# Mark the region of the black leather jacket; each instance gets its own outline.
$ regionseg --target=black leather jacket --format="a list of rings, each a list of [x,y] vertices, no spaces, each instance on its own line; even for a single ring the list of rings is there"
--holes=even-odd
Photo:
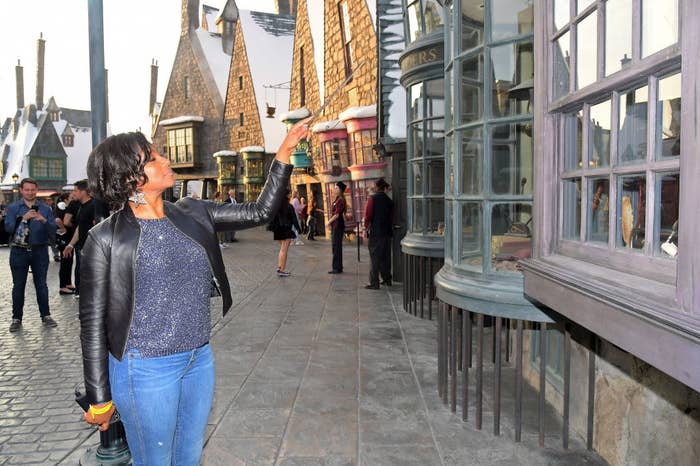
[[[112,400],[108,374],[108,352],[121,361],[124,354],[134,309],[134,262],[140,237],[140,228],[131,208],[127,206],[90,230],[81,258],[81,297],[79,307],[84,376],[88,400],[93,404]],[[293,166],[274,161],[271,167],[270,174],[263,190],[256,202],[237,204],[222,204],[185,198],[174,204],[165,202],[165,214],[175,226],[194,241],[202,245],[207,253],[213,276],[214,284],[222,295],[224,315],[233,304],[230,289],[216,234],[219,231],[243,229],[266,223],[283,201]]]

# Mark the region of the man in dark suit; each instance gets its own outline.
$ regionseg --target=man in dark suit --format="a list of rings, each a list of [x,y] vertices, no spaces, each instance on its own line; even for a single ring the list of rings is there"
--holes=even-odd
[[[391,273],[391,244],[393,229],[393,221],[394,209],[393,202],[384,191],[390,185],[381,177],[375,183],[375,193],[368,197],[365,208],[364,224],[369,238],[368,245],[371,260],[370,283],[364,287],[370,289],[380,289],[379,277],[380,273],[385,285],[391,286],[392,282]]]
[[[233,188],[228,190],[228,196],[224,201],[224,203],[228,203],[237,204],[237,201],[235,196],[236,194],[234,189]],[[235,231],[225,232],[225,236],[227,240],[227,242],[233,243],[238,241],[235,237]]]

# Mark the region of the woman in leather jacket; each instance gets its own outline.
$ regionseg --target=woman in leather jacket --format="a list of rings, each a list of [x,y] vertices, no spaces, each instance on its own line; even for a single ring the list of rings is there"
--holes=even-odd
[[[243,204],[222,204],[185,198],[174,204],[162,200],[162,193],[174,185],[175,179],[168,160],[139,133],[124,133],[107,138],[92,151],[87,164],[89,188],[93,196],[112,205],[124,205],[121,209],[90,230],[82,255],[80,315],[83,361],[86,392],[90,405],[84,420],[106,431],[116,406],[119,410],[135,465],[199,464],[214,388],[214,364],[208,341],[210,336],[210,296],[213,291],[222,295],[224,315],[233,303],[216,232],[247,228],[266,223],[283,201],[293,167],[289,163],[291,153],[301,139],[308,137],[308,120],[302,120],[290,130],[278,151],[265,186],[257,201]]]

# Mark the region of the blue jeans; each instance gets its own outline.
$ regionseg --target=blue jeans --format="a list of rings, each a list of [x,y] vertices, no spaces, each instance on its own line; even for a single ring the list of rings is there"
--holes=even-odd
[[[27,250],[15,247],[11,247],[10,258],[10,266],[13,279],[12,298],[12,303],[13,319],[22,320],[25,297],[25,291],[29,267],[31,267],[39,310],[42,317],[50,315],[49,306],[48,288],[46,282],[49,262],[48,251],[48,246],[45,245],[36,247],[31,250]]]
[[[210,345],[206,344],[198,349],[161,357],[143,358],[138,350],[129,350],[120,361],[110,354],[109,359],[109,375],[113,400],[121,415],[134,466],[187,465],[195,466],[199,464],[204,442],[204,437],[214,393],[214,362]]]

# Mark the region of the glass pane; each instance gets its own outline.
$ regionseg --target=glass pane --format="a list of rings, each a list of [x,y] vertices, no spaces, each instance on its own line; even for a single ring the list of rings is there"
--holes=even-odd
[[[671,157],[680,156],[681,150],[681,74],[676,74],[659,80],[656,133],[657,143],[657,150],[662,157]]]
[[[587,238],[588,241],[607,242],[609,229],[609,180],[607,179],[594,179],[589,182],[588,193],[590,209],[589,212]]]
[[[568,94],[570,87],[570,34],[568,31],[553,43],[553,100]]]
[[[413,151],[412,158],[422,158],[424,153],[423,142],[423,123],[417,123],[410,126],[411,127],[412,147]]]
[[[482,79],[482,69],[483,59],[481,54],[465,59],[462,65],[461,105],[461,121],[465,123],[481,119],[483,104],[482,92],[483,88]]]
[[[678,20],[679,15],[678,10],[678,0],[642,0],[642,56],[645,57],[676,43],[679,35]]]
[[[657,235],[655,249],[657,255],[661,255],[667,257],[675,258],[678,253],[678,229],[679,207],[679,195],[680,181],[679,174],[664,174],[660,176],[658,191],[660,194],[660,200],[656,209],[656,227]]]
[[[511,194],[516,195],[531,194],[533,187],[533,151],[532,124],[509,124],[492,127],[492,152],[491,156],[492,190],[493,194]]]
[[[444,245],[445,253],[444,251],[445,260],[451,263],[452,261],[452,245],[453,237],[452,233],[453,229],[453,222],[454,218],[453,209],[453,204],[452,200],[446,200],[446,212],[447,216],[445,224],[445,238]]]
[[[425,122],[427,128],[426,132],[425,151],[425,157],[439,155],[441,156],[445,154],[444,147],[445,142],[444,125],[444,120],[440,119],[438,120],[429,120]]]
[[[576,69],[577,87],[578,90],[596,81],[597,75],[597,12],[595,11],[578,24],[577,33],[577,53],[576,57],[577,61]]]
[[[408,28],[409,42],[412,42],[418,38],[422,36],[421,28],[422,28],[421,22],[420,1],[417,1],[407,6]]]
[[[443,236],[445,228],[444,220],[445,208],[443,199],[427,199],[428,213],[428,222],[427,226],[428,230],[427,233],[430,234]]]
[[[410,86],[410,105],[409,116],[411,121],[424,118],[423,117],[422,92],[423,88],[423,83],[418,83]]]
[[[424,6],[425,34],[430,34],[436,31],[441,28],[443,24],[441,15],[442,11],[442,7],[438,4],[436,0],[424,0]]]
[[[646,177],[643,175],[630,176],[620,177],[619,186],[619,202],[617,207],[618,211],[618,226],[616,243],[617,247],[624,247],[632,249],[643,249],[645,240]]]
[[[532,41],[502,45],[491,49],[491,65],[494,69],[490,74],[493,78],[493,99],[492,111],[494,117],[506,116],[521,113],[527,113],[531,110],[529,104],[534,81],[533,52]]]
[[[597,0],[577,0],[577,8],[576,13],[578,14],[582,12],[583,10],[596,1]]]
[[[492,209],[491,222],[491,266],[493,271],[502,272],[518,272],[517,265],[518,260],[529,258],[531,253],[531,235],[532,205],[523,203],[505,203],[494,205]]]
[[[611,125],[611,103],[609,100],[590,107],[589,132],[589,167],[594,168],[610,166],[610,147]]]
[[[481,270],[483,266],[482,248],[482,223],[481,204],[477,202],[467,202],[462,204],[462,225],[461,264],[471,268],[476,268]]]
[[[409,199],[413,206],[412,217],[412,231],[418,233],[424,233],[423,224],[424,220],[423,215],[423,199]]]
[[[426,112],[426,118],[444,116],[445,109],[444,88],[444,79],[438,79],[425,82]]]
[[[619,103],[620,109],[618,135],[618,159],[620,163],[631,163],[645,160],[647,149],[647,117],[648,95],[648,86],[647,86],[625,93],[620,94]]]
[[[444,195],[445,190],[444,189],[444,159],[427,159],[427,173],[428,179],[427,194],[431,195]]]
[[[483,40],[484,14],[483,1],[479,0],[462,0],[461,5],[462,16],[461,33],[461,50],[463,51],[471,49],[482,44]]]
[[[555,29],[557,30],[561,29],[564,25],[568,23],[570,16],[570,0],[554,0],[554,19]]]
[[[582,168],[582,157],[583,153],[582,149],[583,135],[583,111],[581,110],[574,114],[565,114],[563,119],[565,146],[564,162],[565,170],[578,170]]]
[[[462,145],[461,190],[461,194],[479,194],[482,190],[482,168],[483,147],[482,132],[480,128],[469,130],[462,132]]]
[[[580,240],[581,236],[580,228],[581,226],[581,201],[582,197],[581,184],[581,178],[573,180],[563,180],[563,216],[562,235],[564,239]]]
[[[492,18],[492,28],[491,33],[493,41],[515,36],[527,34],[533,32],[533,2],[530,0],[492,0],[491,12]]]
[[[627,66],[631,63],[632,51],[632,0],[607,0],[605,14],[606,18],[605,27],[605,74],[609,75]]]
[[[412,195],[423,195],[423,161],[419,161],[411,164],[412,172]]]

